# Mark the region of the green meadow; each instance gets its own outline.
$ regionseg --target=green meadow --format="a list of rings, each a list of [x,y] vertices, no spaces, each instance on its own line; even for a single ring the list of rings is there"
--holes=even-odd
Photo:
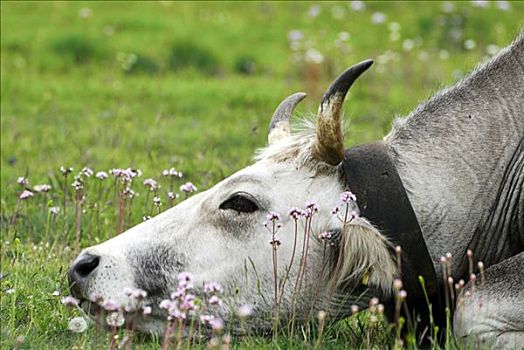
[[[1,2],[1,313],[1,349],[72,349],[109,348],[109,335],[98,333],[92,324],[84,334],[69,331],[68,322],[80,312],[64,308],[60,299],[67,295],[66,269],[81,249],[114,236],[119,215],[117,190],[111,177],[101,182],[94,175],[86,180],[79,200],[78,191],[71,186],[74,176],[85,167],[106,172],[114,168],[139,168],[142,174],[133,184],[133,190],[141,195],[128,202],[122,228],[127,228],[169,207],[166,191],[172,183],[160,173],[173,167],[184,174],[173,186],[175,190],[188,180],[202,191],[252,162],[255,150],[266,145],[268,124],[275,107],[289,94],[302,90],[309,95],[298,107],[295,119],[314,113],[328,84],[346,67],[371,57],[376,63],[353,87],[344,106],[347,123],[346,142],[348,146],[383,138],[395,117],[404,116],[438,90],[455,82],[513,40],[524,27],[524,2],[391,2],[43,2]],[[366,328],[369,318],[365,313],[329,326],[320,338],[316,332],[282,336],[277,339],[253,336],[233,339],[232,347],[251,349],[287,348],[384,348],[392,345],[395,337],[384,323]],[[157,194],[164,204],[154,207],[143,180],[154,177],[162,186]],[[146,349],[159,348],[163,340],[136,335],[131,347]],[[50,191],[37,193],[35,185],[50,184]],[[60,166],[74,168],[68,176],[61,174]],[[32,197],[20,199],[23,190],[31,191]],[[18,177],[28,178],[29,183],[17,183]],[[59,208],[57,214],[50,213],[50,207]],[[452,339],[447,347],[459,347]]]

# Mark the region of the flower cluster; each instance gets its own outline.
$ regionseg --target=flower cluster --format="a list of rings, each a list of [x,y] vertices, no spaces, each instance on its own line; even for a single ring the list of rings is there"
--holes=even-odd
[[[96,173],[95,177],[102,181],[108,178],[108,174],[104,171],[100,171]]]
[[[18,177],[17,182],[18,185],[24,186],[28,186],[29,184],[29,180],[27,178],[23,177]]]
[[[51,190],[51,186],[47,184],[43,184],[39,185],[35,185],[33,189],[34,189],[35,192],[40,193],[42,192],[45,193],[49,192]]]
[[[151,178],[148,178],[144,180],[143,184],[147,187],[148,187],[150,191],[154,191],[158,189],[159,187],[157,181]]]
[[[117,179],[121,179],[126,183],[130,183],[136,177],[140,177],[143,173],[138,169],[127,168],[127,169],[114,168],[114,169],[109,170],[109,173],[115,177]]]
[[[90,177],[94,174],[94,172],[91,168],[87,167],[85,167],[81,170],[81,174],[84,176],[89,178]]]
[[[304,210],[294,207],[288,213],[291,218],[296,221],[297,220],[301,217],[306,216],[306,212]]]
[[[25,190],[20,194],[19,198],[22,200],[25,200],[30,198],[34,196],[33,192],[29,191],[30,190]]]
[[[188,182],[180,186],[180,190],[187,194],[197,191],[197,190],[196,186],[192,183],[190,182]]]
[[[307,201],[305,207],[305,212],[304,216],[307,218],[309,218],[311,217],[319,211],[319,206],[318,202],[314,201]]]
[[[356,202],[357,198],[352,192],[346,191],[340,194],[340,205],[335,207],[332,211],[332,215],[338,215],[342,213],[343,214],[339,216],[339,220],[345,223],[349,222],[353,220],[359,216],[358,211],[354,209],[358,208]],[[341,212],[341,208],[343,209]]]
[[[60,168],[60,172],[65,176],[66,176],[71,173],[72,173],[74,169],[71,167],[67,167],[61,166]]]
[[[165,177],[171,177],[178,178],[182,178],[183,176],[182,172],[178,172],[175,168],[169,168],[171,169],[166,169],[162,171],[162,175]]]

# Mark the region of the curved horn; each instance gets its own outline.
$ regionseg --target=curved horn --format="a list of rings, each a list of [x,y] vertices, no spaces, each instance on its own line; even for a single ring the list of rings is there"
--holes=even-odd
[[[291,132],[291,129],[289,120],[296,105],[306,97],[306,93],[299,92],[289,96],[281,102],[275,111],[272,117],[269,128],[268,135],[268,144],[270,145],[275,143],[284,138],[289,136]]]
[[[353,82],[374,63],[369,59],[352,66],[339,76],[329,88],[324,95],[318,110],[316,129],[316,140],[313,149],[313,156],[331,165],[337,166],[344,158],[344,137],[340,118],[342,106],[346,95]]]

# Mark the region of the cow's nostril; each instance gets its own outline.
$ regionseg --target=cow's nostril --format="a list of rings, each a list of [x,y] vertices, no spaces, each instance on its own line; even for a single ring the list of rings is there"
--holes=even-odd
[[[75,262],[70,271],[71,279],[78,283],[82,279],[86,277],[99,265],[100,257],[98,256],[92,255],[85,253],[79,257],[79,259]]]

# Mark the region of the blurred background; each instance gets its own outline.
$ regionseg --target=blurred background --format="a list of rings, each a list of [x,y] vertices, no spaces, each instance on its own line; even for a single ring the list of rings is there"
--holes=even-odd
[[[53,175],[61,165],[102,169],[130,166],[153,172],[172,166],[185,172],[200,187],[205,188],[249,163],[255,149],[265,145],[267,126],[274,109],[283,98],[297,91],[306,91],[309,96],[298,108],[299,113],[316,110],[322,93],[332,79],[350,65],[367,58],[374,58],[375,64],[352,89],[345,111],[350,123],[346,141],[348,146],[382,137],[386,134],[394,117],[407,114],[419,103],[441,88],[456,81],[478,64],[492,56],[514,39],[524,25],[524,3],[503,1],[427,2],[231,2],[1,2],[1,137],[2,197],[19,176],[28,175],[43,182]]]
[[[438,90],[453,83],[510,43],[524,27],[524,2],[492,1],[434,2],[196,2],[1,2],[1,121],[0,314],[2,349],[62,349],[101,348],[94,326],[86,333],[73,333],[67,329],[72,315],[81,316],[77,309],[69,312],[59,302],[68,292],[65,270],[81,248],[100,242],[174,204],[166,192],[189,180],[202,191],[251,162],[255,149],[266,145],[267,129],[273,111],[283,98],[297,91],[306,91],[309,97],[299,105],[297,116],[315,113],[322,94],[336,76],[352,64],[373,57],[376,64],[355,83],[346,102],[346,146],[377,140],[387,133],[394,117],[405,115]],[[354,332],[352,326],[329,332],[330,348],[384,348],[388,345],[388,332]],[[140,169],[143,175],[134,181],[134,190],[120,187],[115,175],[106,181],[95,172],[127,167]],[[161,183],[157,205],[152,203],[152,189],[145,186],[150,177]],[[173,188],[173,177],[161,176],[162,170],[174,167],[185,174]],[[282,349],[313,347],[301,337],[296,344],[284,339]],[[244,348],[275,348],[268,338],[255,343],[248,341]],[[141,349],[159,349],[159,343],[148,339],[139,342]],[[69,177],[58,169],[74,167]],[[187,196],[181,189],[178,202]]]

